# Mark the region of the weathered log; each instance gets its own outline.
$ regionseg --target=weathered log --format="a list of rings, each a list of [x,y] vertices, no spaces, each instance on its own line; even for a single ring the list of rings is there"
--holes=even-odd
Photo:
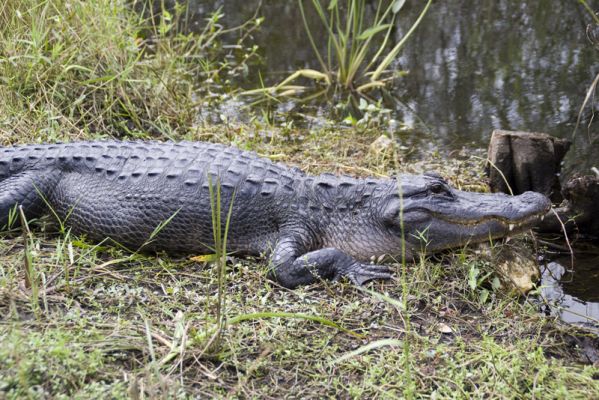
[[[488,152],[489,162],[487,166],[487,175],[489,176],[491,189],[495,192],[510,193],[510,187],[513,194],[520,194],[526,191],[536,191],[547,195],[555,202],[561,201],[559,174],[561,162],[570,145],[570,141],[553,137],[544,133],[540,133],[513,131],[495,130],[492,134]]]

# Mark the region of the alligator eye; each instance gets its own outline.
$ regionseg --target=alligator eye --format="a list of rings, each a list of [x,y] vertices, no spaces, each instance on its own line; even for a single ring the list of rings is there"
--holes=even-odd
[[[431,184],[428,188],[427,193],[428,191],[428,195],[437,195],[442,196],[445,198],[453,198],[453,195],[451,191],[448,186],[440,182],[436,182]]]
[[[434,194],[443,194],[447,192],[443,185],[440,183],[434,183],[429,187],[429,191]]]

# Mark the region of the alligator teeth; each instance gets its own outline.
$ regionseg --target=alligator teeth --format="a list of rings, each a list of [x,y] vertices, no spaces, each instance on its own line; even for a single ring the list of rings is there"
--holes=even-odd
[[[540,221],[543,221],[545,217],[545,214],[544,214],[540,216]]]
[[[509,231],[512,231],[514,229],[515,225],[514,224],[510,224],[508,225]]]

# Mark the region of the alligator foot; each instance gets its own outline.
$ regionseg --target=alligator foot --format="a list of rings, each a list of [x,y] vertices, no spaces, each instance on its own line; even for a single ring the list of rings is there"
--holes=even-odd
[[[271,262],[274,266],[269,275],[283,286],[291,288],[312,283],[320,279],[327,279],[338,280],[345,276],[356,285],[361,285],[373,279],[390,279],[392,275],[392,269],[386,266],[360,263],[347,254],[335,248],[325,248],[303,253],[303,249],[297,247],[297,241],[292,238],[279,242],[271,258]]]
[[[344,271],[342,275],[347,277],[353,284],[360,286],[371,280],[378,279],[391,279],[392,275],[392,270],[390,267],[382,265],[355,263],[348,270]]]

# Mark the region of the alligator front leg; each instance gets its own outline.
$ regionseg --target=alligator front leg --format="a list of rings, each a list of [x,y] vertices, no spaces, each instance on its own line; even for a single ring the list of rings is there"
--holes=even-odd
[[[356,260],[347,254],[335,248],[325,248],[307,252],[302,246],[292,239],[284,239],[279,241],[271,257],[272,269],[269,274],[269,278],[278,282],[283,286],[291,288],[312,283],[319,279],[329,279],[336,280],[346,276],[353,284],[362,285],[368,281],[375,279],[390,279],[392,275],[389,267],[381,265],[364,264]]]

